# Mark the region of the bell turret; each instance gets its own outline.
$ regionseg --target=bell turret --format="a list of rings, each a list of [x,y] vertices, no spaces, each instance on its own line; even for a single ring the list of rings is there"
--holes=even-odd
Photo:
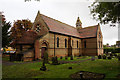
[[[81,29],[82,27],[82,23],[79,18],[78,16],[76,23],[76,27],[77,29]]]

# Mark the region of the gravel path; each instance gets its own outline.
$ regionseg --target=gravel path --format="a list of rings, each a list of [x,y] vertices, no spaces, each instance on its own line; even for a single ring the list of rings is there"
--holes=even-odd
[[[2,65],[7,65],[8,66],[12,65],[21,64],[31,63],[40,62],[40,60],[38,61],[39,60],[35,61],[25,62],[15,62],[17,63],[8,61],[2,61]]]

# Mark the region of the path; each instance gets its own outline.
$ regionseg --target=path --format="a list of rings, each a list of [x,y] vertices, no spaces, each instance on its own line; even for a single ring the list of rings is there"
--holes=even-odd
[[[16,62],[4,61],[3,59],[2,64],[5,65],[10,66],[11,65],[22,64],[31,63],[40,62],[41,60],[34,61],[26,62],[18,62],[14,63]],[[74,61],[58,61],[62,64],[67,63],[77,63],[84,62],[92,59],[85,59],[87,60]],[[95,59],[97,59],[96,57]]]
[[[17,63],[8,61],[2,61],[2,65],[7,65],[8,66],[12,65],[21,64],[31,63],[40,62],[40,60],[38,60],[36,61],[24,62],[15,62]]]

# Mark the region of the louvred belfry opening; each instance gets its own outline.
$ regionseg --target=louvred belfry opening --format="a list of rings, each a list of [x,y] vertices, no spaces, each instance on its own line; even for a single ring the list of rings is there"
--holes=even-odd
[[[78,16],[76,23],[76,27],[77,29],[81,29],[82,27],[82,23],[79,18]]]

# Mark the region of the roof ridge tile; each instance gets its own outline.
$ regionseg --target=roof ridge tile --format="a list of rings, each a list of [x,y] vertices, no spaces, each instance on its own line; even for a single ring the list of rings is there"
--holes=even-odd
[[[91,28],[99,26],[97,25],[92,25],[94,26],[90,26],[82,28],[82,29]]]

